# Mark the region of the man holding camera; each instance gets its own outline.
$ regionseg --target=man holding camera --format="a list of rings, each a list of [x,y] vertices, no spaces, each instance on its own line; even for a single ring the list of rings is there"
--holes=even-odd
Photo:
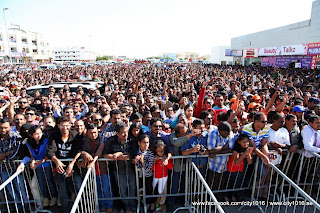
[[[190,155],[194,155],[197,157],[193,158],[192,157],[192,162],[194,162],[198,167],[203,177],[205,177],[206,171],[207,162],[208,158],[206,157],[201,157],[201,155],[205,155],[208,154],[207,147],[208,132],[205,129],[205,125],[203,120],[199,119],[195,119],[193,122],[193,132],[195,135],[190,138],[187,142],[183,144],[180,148],[182,155],[186,156]]]

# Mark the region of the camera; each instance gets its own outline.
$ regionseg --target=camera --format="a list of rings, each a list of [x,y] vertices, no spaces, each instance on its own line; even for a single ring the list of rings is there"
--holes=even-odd
[[[200,150],[198,151],[203,152],[206,150],[206,149],[204,145],[200,145]]]

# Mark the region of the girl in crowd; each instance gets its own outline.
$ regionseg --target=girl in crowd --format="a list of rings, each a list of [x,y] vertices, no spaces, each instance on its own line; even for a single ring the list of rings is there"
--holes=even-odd
[[[135,164],[137,164],[138,168],[144,168],[145,172],[145,181],[146,195],[152,195],[153,193],[153,186],[152,188],[153,176],[152,167],[154,163],[155,158],[153,153],[149,148],[149,136],[145,134],[143,134],[139,136],[138,141],[139,148],[137,154],[135,158]],[[154,200],[153,198],[148,198],[146,199],[147,205],[147,209],[151,210],[149,211],[154,211],[155,207]],[[139,182],[140,186],[143,186],[143,176],[142,172],[139,172]]]
[[[156,154],[156,160],[152,168],[154,172],[153,180],[152,184],[153,186],[153,190],[155,190],[157,186],[158,190],[157,191],[159,195],[165,195],[167,192],[168,168],[170,171],[173,167],[173,163],[171,158],[165,166],[165,163],[161,160],[167,157],[165,157],[167,154],[166,145],[162,140],[158,140],[154,142],[154,151]],[[166,209],[165,205],[166,197],[158,197],[156,203],[156,212],[159,213]]]
[[[26,145],[28,148],[31,157],[24,157],[24,158],[18,169],[24,169],[24,165],[31,160],[30,167],[31,169],[35,169],[41,192],[44,199],[43,204],[44,207],[48,206],[52,206],[56,204],[57,200],[57,190],[53,180],[52,171],[50,164],[50,162],[46,162],[47,158],[46,155],[47,153],[48,139],[43,133],[40,126],[35,125],[31,127],[28,132],[29,136],[27,140]],[[51,201],[48,200],[51,195]],[[49,186],[49,191],[48,189]]]
[[[245,134],[240,134],[238,138],[235,142],[235,143],[232,154],[229,159],[228,163],[227,164],[227,170],[229,174],[228,188],[240,188],[243,181],[244,173],[243,175],[244,164],[244,160],[247,159],[247,164],[252,164],[252,159],[253,147],[249,147],[250,142],[249,140],[249,136]],[[230,193],[228,194],[232,196],[232,201],[236,201],[239,197],[238,192],[233,192],[235,193]]]

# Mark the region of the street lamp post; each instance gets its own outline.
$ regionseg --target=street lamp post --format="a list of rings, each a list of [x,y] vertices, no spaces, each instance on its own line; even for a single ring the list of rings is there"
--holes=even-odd
[[[5,23],[6,32],[7,36],[8,50],[8,63],[11,64],[11,56],[10,58],[11,51],[9,41],[9,37],[7,25],[6,20],[5,11],[9,9],[7,8],[3,8],[4,19]]]

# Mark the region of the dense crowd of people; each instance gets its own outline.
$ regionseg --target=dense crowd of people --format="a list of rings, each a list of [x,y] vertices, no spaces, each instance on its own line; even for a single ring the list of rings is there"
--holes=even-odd
[[[69,198],[75,196],[81,185],[83,177],[80,170],[87,167],[95,168],[98,193],[99,198],[111,198],[117,193],[122,197],[134,197],[136,193],[135,166],[145,169],[145,175],[138,174],[140,184],[145,177],[146,194],[166,195],[168,189],[172,195],[182,191],[183,168],[184,160],[178,159],[172,160],[172,156],[197,156],[189,159],[194,162],[213,191],[224,185],[224,176],[227,172],[235,180],[235,173],[243,173],[244,165],[254,164],[257,156],[267,165],[282,154],[283,149],[288,149],[297,159],[301,149],[313,152],[320,152],[319,94],[320,90],[319,71],[313,70],[251,66],[247,67],[194,64],[114,64],[101,66],[60,68],[55,70],[45,70],[19,71],[19,67],[3,67],[0,77],[0,112],[2,117],[0,121],[0,157],[1,181],[3,182],[17,170],[24,170],[26,166],[32,169],[36,174],[45,207],[55,205],[58,201],[62,211],[69,211]],[[49,88],[49,94],[44,94],[40,91],[27,92],[28,87],[44,83],[49,84],[55,82],[79,82],[82,81],[98,81],[102,84],[86,92],[82,86],[78,86],[74,92],[66,83],[62,89]],[[147,198],[147,206],[150,211],[160,212],[172,209],[177,201],[176,197]],[[135,212],[137,204],[134,199],[123,199],[122,212]],[[100,199],[99,206],[101,211],[111,212],[115,205],[112,199]],[[14,187],[7,187],[12,198],[17,191],[22,191],[22,200],[26,197],[26,189],[14,181]],[[218,200],[239,199],[236,193],[218,195]],[[23,160],[18,167],[12,160]],[[96,161],[100,158],[105,158],[112,161]],[[218,155],[223,153],[232,153],[232,155]],[[49,161],[54,165],[53,172]],[[307,152],[306,157],[313,158]],[[169,182],[168,175],[173,176]],[[73,159],[67,162],[63,159]]]

